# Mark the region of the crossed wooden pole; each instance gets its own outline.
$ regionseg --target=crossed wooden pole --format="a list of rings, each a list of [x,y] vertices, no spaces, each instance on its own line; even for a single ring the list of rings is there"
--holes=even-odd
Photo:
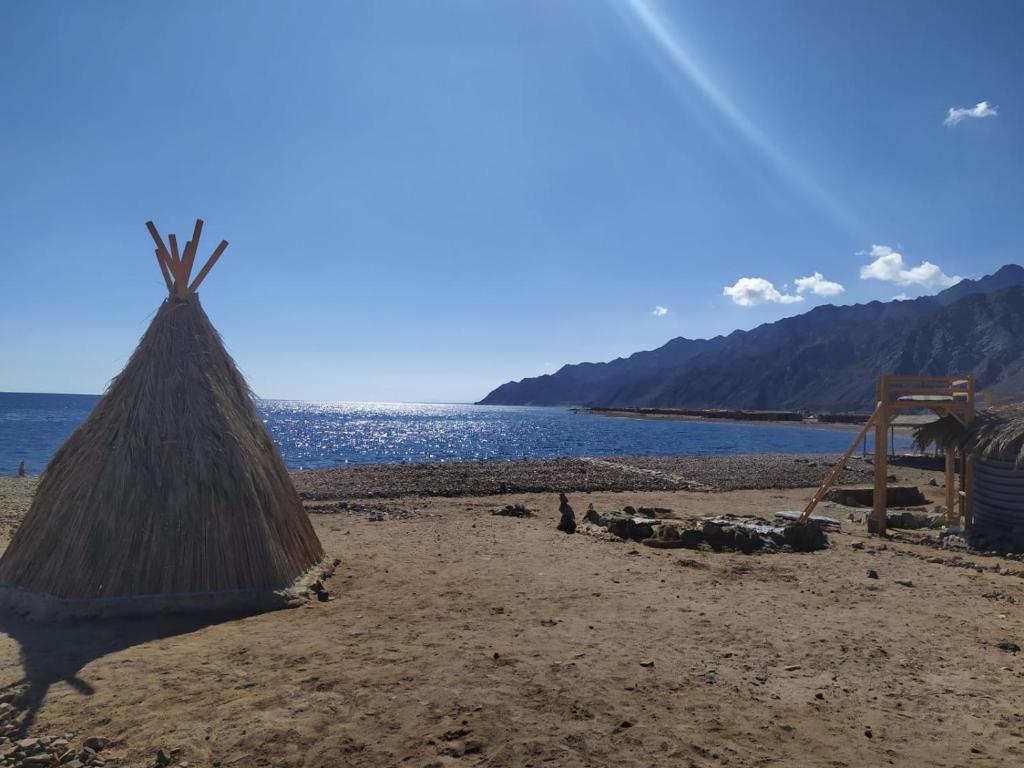
[[[191,283],[189,282],[203,226],[203,220],[197,218],[192,238],[186,244],[183,252],[179,253],[178,243],[175,234],[168,234],[169,250],[152,221],[146,222],[146,226],[156,245],[155,254],[170,296],[179,300],[185,300],[196,291],[228,245],[227,240],[222,240]]]

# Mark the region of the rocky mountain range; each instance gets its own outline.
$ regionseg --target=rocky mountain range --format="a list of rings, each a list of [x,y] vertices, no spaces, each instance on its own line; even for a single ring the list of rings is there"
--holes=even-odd
[[[993,274],[976,280],[965,280],[931,297],[842,306],[822,305],[800,315],[710,339],[674,338],[661,347],[608,362],[565,365],[555,373],[503,384],[487,395],[479,404],[614,407],[717,408],[820,410],[860,410],[870,408],[876,379],[880,374],[927,375],[974,374],[980,389],[1024,390],[1024,267],[1008,264]]]

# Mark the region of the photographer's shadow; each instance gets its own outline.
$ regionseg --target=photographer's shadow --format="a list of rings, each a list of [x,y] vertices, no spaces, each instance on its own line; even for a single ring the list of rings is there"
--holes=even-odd
[[[16,641],[20,648],[21,678],[0,688],[0,701],[8,701],[14,707],[17,726],[16,734],[25,735],[34,722],[51,686],[62,681],[83,696],[91,696],[96,691],[92,684],[80,676],[81,669],[95,660],[143,643],[190,633],[212,625],[243,618],[251,613],[230,612],[187,615],[159,615],[135,618],[41,622],[31,621],[7,611],[0,610],[0,633]]]

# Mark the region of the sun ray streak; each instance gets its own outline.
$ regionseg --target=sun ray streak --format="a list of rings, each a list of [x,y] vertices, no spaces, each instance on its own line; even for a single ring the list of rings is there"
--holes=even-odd
[[[627,0],[626,5],[649,36],[656,42],[663,53],[689,80],[746,141],[798,189],[825,210],[836,220],[846,226],[857,227],[856,218],[849,209],[828,192],[809,174],[780,149],[723,91],[705,72],[686,50],[663,18],[649,0]]]

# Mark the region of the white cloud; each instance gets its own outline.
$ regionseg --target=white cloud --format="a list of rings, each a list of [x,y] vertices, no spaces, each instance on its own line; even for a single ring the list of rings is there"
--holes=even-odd
[[[892,301],[906,301],[911,300],[911,297],[904,293],[899,293],[892,298]]]
[[[998,107],[989,105],[988,101],[981,101],[972,108],[949,108],[944,124],[951,127],[956,125],[965,119],[972,118],[978,118],[995,117],[998,113]]]
[[[760,277],[744,277],[737,280],[735,284],[724,288],[723,295],[729,296],[736,305],[743,306],[752,306],[764,303],[772,303],[789,304],[803,301],[803,297],[798,295],[785,294],[776,289],[772,282]]]
[[[834,296],[844,292],[845,287],[838,283],[824,279],[823,275],[819,272],[814,272],[812,276],[798,278],[794,281],[797,289],[797,293],[802,294],[809,292],[815,295],[824,296]]]
[[[964,279],[959,276],[948,276],[936,265],[924,260],[918,266],[909,268],[903,261],[903,255],[884,245],[873,245],[870,251],[857,254],[869,256],[875,260],[860,269],[860,279],[875,279],[904,286],[916,285],[928,288],[950,287]]]
[[[656,317],[663,317],[668,314],[669,310],[665,307],[659,305],[655,307],[652,314]]]

